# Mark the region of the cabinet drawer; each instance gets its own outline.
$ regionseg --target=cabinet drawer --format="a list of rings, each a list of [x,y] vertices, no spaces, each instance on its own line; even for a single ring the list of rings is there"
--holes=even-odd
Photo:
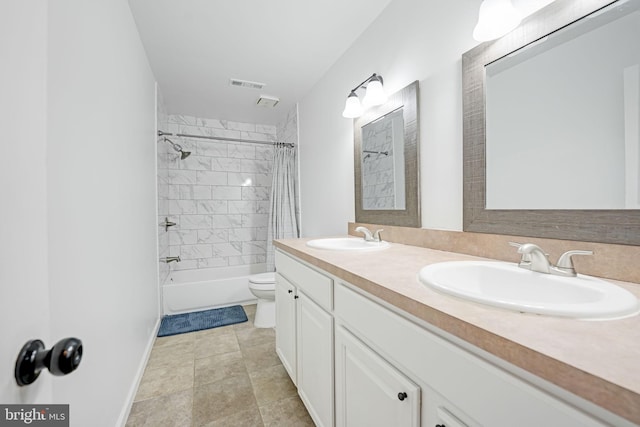
[[[279,251],[275,251],[275,259],[276,271],[300,289],[315,302],[327,311],[332,311],[333,306],[332,302],[333,298],[333,280],[328,277],[305,265],[301,262]]]

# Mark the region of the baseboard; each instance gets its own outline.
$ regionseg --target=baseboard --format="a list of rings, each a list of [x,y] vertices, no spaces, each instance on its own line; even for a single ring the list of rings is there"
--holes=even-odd
[[[120,416],[116,425],[120,427],[125,427],[133,405],[135,397],[153,348],[158,331],[160,327],[161,317],[157,318],[155,325],[149,338],[145,349],[144,356],[141,361],[127,397],[126,403],[121,412]]]

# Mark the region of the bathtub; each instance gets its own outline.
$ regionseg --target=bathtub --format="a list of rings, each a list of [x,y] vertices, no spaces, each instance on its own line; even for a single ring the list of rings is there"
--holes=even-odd
[[[250,275],[265,272],[266,264],[256,264],[240,266],[217,268],[182,270],[172,270],[162,286],[163,310],[164,315],[176,314],[238,304],[253,303],[257,301],[255,297],[248,288],[248,279]]]

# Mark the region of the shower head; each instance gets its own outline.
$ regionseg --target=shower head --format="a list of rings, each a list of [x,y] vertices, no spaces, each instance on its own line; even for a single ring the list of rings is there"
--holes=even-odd
[[[175,143],[168,139],[169,138],[164,137],[164,140],[170,143],[175,151],[181,153],[181,160],[183,160],[187,158],[191,153],[192,152],[186,151],[184,151],[182,147],[178,144]]]

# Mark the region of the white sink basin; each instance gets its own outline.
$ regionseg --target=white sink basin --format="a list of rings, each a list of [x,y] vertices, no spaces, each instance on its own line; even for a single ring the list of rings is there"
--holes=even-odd
[[[321,239],[310,240],[306,244],[310,247],[320,249],[324,249],[340,251],[365,251],[380,250],[389,247],[389,243],[385,241],[379,242],[370,242],[366,241],[362,238],[325,238]]]
[[[522,312],[583,319],[611,319],[625,317],[637,314],[640,310],[638,299],[630,292],[618,286],[600,279],[579,274],[575,277],[565,277],[534,272],[519,267],[515,264],[501,262],[462,261],[432,264],[421,269],[418,277],[420,282],[436,290],[458,297],[484,304]]]

